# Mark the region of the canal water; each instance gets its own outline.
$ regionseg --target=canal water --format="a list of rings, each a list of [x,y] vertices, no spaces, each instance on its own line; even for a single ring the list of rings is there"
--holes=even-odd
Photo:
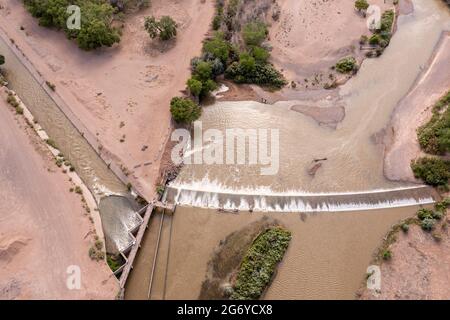
[[[134,240],[129,232],[137,227],[142,221],[141,217],[135,213],[135,205],[126,187],[109,168],[42,87],[42,85],[22,63],[0,36],[0,53],[5,56],[6,63],[2,67],[2,71],[6,76],[9,83],[8,87],[15,91],[53,141],[64,156],[74,166],[77,173],[92,193],[98,202],[106,240],[106,245],[109,252],[121,251],[129,246]],[[109,199],[113,195],[120,196]]]

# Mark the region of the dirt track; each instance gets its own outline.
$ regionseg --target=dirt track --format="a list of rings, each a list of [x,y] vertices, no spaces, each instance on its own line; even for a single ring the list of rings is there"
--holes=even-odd
[[[24,119],[14,115],[12,110],[1,96],[0,101],[0,273],[0,299],[115,299],[118,288],[116,280],[105,263],[92,261],[87,254],[93,241],[92,226],[82,207],[80,196],[69,192],[72,185],[64,174],[53,163],[49,153],[39,140],[25,124]],[[67,266],[76,265],[81,268],[81,290],[68,290],[66,286]]]

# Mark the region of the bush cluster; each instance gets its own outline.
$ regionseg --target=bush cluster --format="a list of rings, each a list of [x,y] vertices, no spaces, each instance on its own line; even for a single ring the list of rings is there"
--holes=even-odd
[[[442,155],[450,151],[450,111],[448,107],[450,106],[450,90],[446,95],[437,102],[433,109],[433,115],[430,121],[418,129],[418,139],[422,149],[426,152],[431,154]]]
[[[417,211],[417,216],[420,222],[421,228],[425,231],[432,231],[434,228],[438,220],[440,220],[446,215],[446,211],[450,206],[450,198],[445,198],[444,200],[435,204],[434,210],[428,209],[423,208]]]
[[[179,123],[190,123],[196,120],[200,117],[201,113],[201,108],[194,102],[188,98],[175,97],[171,100],[170,109],[171,113],[174,120]]]
[[[277,265],[282,259],[291,239],[291,233],[280,227],[275,227],[264,231],[256,238],[246,254],[241,264],[231,298],[237,300],[256,300],[260,297],[269,283]]]
[[[356,72],[358,67],[357,68],[357,63],[355,58],[351,56],[349,57],[345,57],[338,61],[335,67],[336,71],[340,72],[341,73],[345,73]]]
[[[120,34],[118,30],[112,26],[113,16],[116,10],[107,0],[75,0],[71,1],[67,0],[24,0],[25,6],[30,13],[39,20],[39,24],[46,27],[51,27],[63,30],[69,39],[75,39],[79,47],[86,50],[94,49],[103,46],[110,46],[120,41]],[[76,5],[80,7],[81,11],[81,30],[73,29],[71,30],[67,28],[67,20],[70,16],[66,9],[70,5]]]
[[[173,38],[177,35],[177,30],[178,24],[169,16],[163,16],[159,21],[154,17],[146,17],[144,25],[145,30],[149,33],[149,36],[153,39],[159,37],[160,40],[165,41],[169,40]]]
[[[434,186],[446,187],[450,176],[450,161],[443,160],[438,158],[424,157],[413,161],[411,165],[415,177],[422,180],[427,184]]]
[[[430,121],[417,130],[418,140],[421,147],[425,152],[436,155],[446,155],[450,150],[450,90],[433,106],[433,115]],[[450,177],[450,161],[440,158],[436,158],[424,157],[412,162],[411,166],[416,177],[421,179],[426,183],[435,186],[442,187],[444,190],[448,189],[448,180]]]

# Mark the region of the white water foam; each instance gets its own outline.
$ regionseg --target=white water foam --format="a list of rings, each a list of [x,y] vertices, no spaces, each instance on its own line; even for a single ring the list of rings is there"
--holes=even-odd
[[[177,182],[170,184],[168,189],[172,191],[172,200],[178,205],[212,209],[221,209],[229,211],[251,211],[274,212],[335,212],[368,210],[433,204],[435,200],[432,195],[432,189],[423,185],[402,187],[391,189],[381,189],[362,191],[351,191],[335,193],[314,193],[296,190],[291,190],[284,192],[276,192],[265,186],[254,188],[246,187],[235,189],[221,185],[216,181],[211,182],[206,178],[202,180],[184,184]],[[412,193],[416,193],[422,189],[425,194],[414,197]],[[375,199],[369,200],[374,197],[380,196],[379,200]],[[318,197],[327,198],[322,200]],[[364,199],[366,194],[368,200]]]

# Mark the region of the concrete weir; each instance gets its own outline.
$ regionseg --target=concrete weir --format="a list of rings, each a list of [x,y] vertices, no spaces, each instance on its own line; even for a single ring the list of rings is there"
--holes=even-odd
[[[439,196],[434,189],[426,186],[417,186],[386,190],[379,190],[358,192],[338,193],[299,193],[293,192],[266,194],[251,193],[247,191],[245,193],[214,192],[203,190],[193,190],[172,186],[168,188],[166,196],[167,201],[179,205],[223,210],[240,211],[285,212],[334,212],[378,209],[392,207],[402,207],[432,204],[438,200]]]

